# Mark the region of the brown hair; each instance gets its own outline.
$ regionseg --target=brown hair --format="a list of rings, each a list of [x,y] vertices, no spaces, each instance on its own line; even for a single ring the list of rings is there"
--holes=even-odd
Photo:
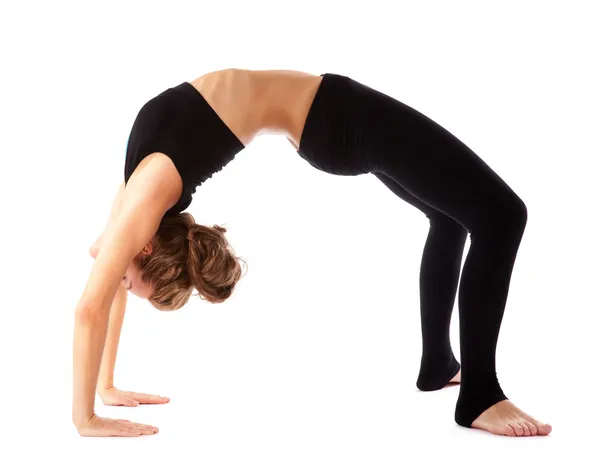
[[[241,266],[238,260],[245,261],[236,256],[224,235],[226,229],[217,225],[210,227],[197,224],[190,213],[182,213],[176,216],[164,217],[152,241],[152,251],[148,254],[138,254],[134,260],[142,281],[151,285],[154,289],[148,300],[155,308],[166,311],[179,309],[188,301],[194,288],[198,291],[198,295],[201,299],[214,303],[220,303],[226,300],[232,293],[236,284],[241,276]]]

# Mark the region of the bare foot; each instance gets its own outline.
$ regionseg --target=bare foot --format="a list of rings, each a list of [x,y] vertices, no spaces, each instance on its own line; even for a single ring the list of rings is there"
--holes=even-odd
[[[457,373],[449,382],[450,383],[460,383],[461,379],[461,369],[459,369]]]
[[[525,436],[548,435],[552,430],[551,425],[542,423],[525,413],[508,400],[503,400],[491,406],[475,419],[471,425],[472,428],[476,428],[500,435],[509,436]]]
[[[443,388],[447,387],[451,387],[459,385],[461,380],[461,369],[459,369],[456,375],[447,383],[445,385]]]

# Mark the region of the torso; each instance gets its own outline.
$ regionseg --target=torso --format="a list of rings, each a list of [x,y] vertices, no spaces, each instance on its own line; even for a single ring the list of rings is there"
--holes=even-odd
[[[258,70],[226,69],[208,73],[190,82],[202,95],[223,121],[246,147],[256,136],[264,133],[284,135],[297,151],[307,115],[317,90],[323,78],[317,75],[291,70]]]
[[[258,71],[234,69],[227,69],[208,73],[190,82],[195,87],[242,144],[246,146],[257,136],[264,133],[285,135],[294,148],[298,149],[307,114],[323,77],[302,72],[287,70],[270,70]],[[132,173],[131,178],[137,175],[155,159],[169,164],[167,169],[158,167],[157,179],[166,187],[173,187],[173,201],[168,208],[174,206],[182,191],[182,179],[171,161],[159,151],[143,158]]]

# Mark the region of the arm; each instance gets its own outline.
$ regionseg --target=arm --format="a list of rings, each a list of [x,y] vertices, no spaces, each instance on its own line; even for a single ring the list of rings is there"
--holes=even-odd
[[[110,308],[109,321],[106,341],[103,353],[97,386],[97,390],[104,403],[103,392],[113,387],[114,383],[114,370],[119,342],[127,301],[127,289],[123,286],[119,286]],[[123,201],[123,197],[126,183],[122,182],[113,201],[108,221],[104,230],[89,250],[90,255],[95,259],[102,248],[104,237],[108,230],[112,228],[120,214]]]
[[[118,389],[114,386],[114,372],[120,336],[126,309],[127,299],[128,292],[124,286],[120,286],[113,301],[109,316],[108,332],[103,353],[97,386],[97,391],[102,401],[106,405],[112,405],[136,406],[140,403],[145,404],[159,404],[168,403],[171,399],[161,396],[142,393],[125,391]]]
[[[108,331],[100,367],[97,389],[103,401],[106,401],[102,394],[106,390],[113,387],[114,383],[114,370],[119,342],[127,301],[127,289],[123,286],[119,286],[110,309]],[[120,214],[123,202],[123,197],[126,183],[122,182],[113,200],[109,218],[104,230],[91,247],[89,251],[90,255],[95,258],[101,250],[105,234],[115,225],[116,221]]]
[[[124,193],[120,212],[113,225],[107,229],[103,237],[103,245],[99,252],[82,295],[76,307],[75,316],[73,350],[73,396],[72,419],[81,434],[136,434],[152,429],[147,426],[142,430],[125,425],[119,420],[101,419],[94,414],[94,400],[103,350],[107,334],[110,309],[124,274],[129,264],[138,253],[153,237],[165,212],[176,202],[181,192],[181,180],[173,164],[165,155],[150,163],[137,174],[133,174]]]
[[[124,181],[121,183],[113,200],[110,213],[109,218],[104,230],[96,240],[94,244],[90,247],[89,252],[92,257],[95,259],[101,248],[104,237],[107,232],[114,224],[116,220],[120,213],[123,202],[123,197],[125,189],[125,185]]]
[[[138,252],[152,237],[158,226],[160,218],[155,211],[139,205],[130,207],[118,218],[114,228],[106,235],[104,245],[98,255],[82,296],[76,308],[75,316],[73,356],[73,398],[72,419],[78,429],[82,429],[94,423],[94,400],[100,365],[108,328],[109,314],[112,302],[128,265]]]
[[[120,336],[126,308],[127,298],[127,290],[124,286],[120,286],[113,301],[109,316],[109,321],[107,337],[101,363],[97,385],[97,389],[101,397],[103,391],[114,387],[114,371]]]

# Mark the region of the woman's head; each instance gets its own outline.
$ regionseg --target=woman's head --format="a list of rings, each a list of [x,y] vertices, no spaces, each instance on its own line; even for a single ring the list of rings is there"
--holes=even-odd
[[[217,225],[210,227],[195,223],[193,216],[188,213],[182,213],[176,216],[164,217],[158,230],[152,240],[135,258],[131,267],[141,282],[138,286],[154,307],[161,310],[175,310],[182,307],[196,289],[200,298],[215,303],[223,302],[230,296],[242,274],[239,260],[244,261],[235,255],[224,234],[227,230]]]

